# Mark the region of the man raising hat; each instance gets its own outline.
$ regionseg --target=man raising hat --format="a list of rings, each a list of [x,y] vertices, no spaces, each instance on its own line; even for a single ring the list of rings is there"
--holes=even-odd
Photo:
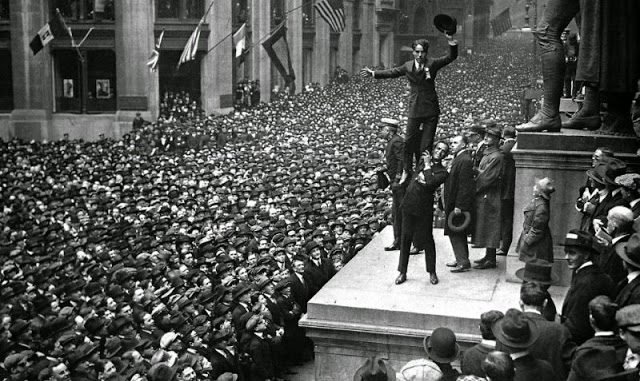
[[[593,336],[594,332],[589,321],[588,303],[595,297],[600,295],[613,296],[614,283],[593,261],[599,253],[597,247],[598,243],[593,235],[587,232],[573,229],[567,233],[563,244],[569,269],[573,271],[573,276],[570,287],[566,294],[562,309],[561,322],[568,328],[575,343],[579,345]]]

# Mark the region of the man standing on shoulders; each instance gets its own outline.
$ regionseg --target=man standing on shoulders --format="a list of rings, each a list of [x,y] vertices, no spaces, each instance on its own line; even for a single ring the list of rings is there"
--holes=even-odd
[[[473,204],[475,189],[475,183],[473,179],[473,161],[471,153],[468,149],[468,141],[466,137],[461,135],[454,137],[451,141],[451,148],[454,158],[451,165],[450,173],[444,185],[444,208],[446,219],[463,218],[471,219],[471,213],[473,209]],[[444,234],[448,235],[455,257],[455,261],[446,265],[455,268],[450,271],[455,273],[464,272],[470,270],[469,251],[467,241],[467,230],[456,231],[452,230],[448,223],[444,224]]]
[[[458,55],[458,47],[457,42],[452,36],[445,33],[449,46],[448,55],[430,60],[426,58],[430,43],[425,39],[418,39],[412,43],[414,59],[406,62],[401,66],[385,70],[372,70],[364,67],[361,71],[361,76],[370,76],[376,79],[396,78],[406,76],[410,87],[408,106],[408,122],[405,136],[404,163],[405,169],[409,175],[413,168],[413,157],[418,162],[420,154],[424,149],[431,151],[434,142],[440,110],[435,84],[435,79],[439,70],[455,60]]]
[[[567,262],[569,268],[573,273],[571,285],[566,295],[562,308],[561,323],[567,327],[576,345],[580,345],[593,336],[594,332],[589,320],[588,303],[597,296],[601,295],[612,296],[614,287],[613,282],[592,260],[598,254],[596,238],[588,232],[577,230],[571,230],[566,235],[564,243]]]
[[[501,179],[504,155],[499,148],[499,142],[501,135],[500,129],[494,121],[487,126],[484,142],[486,146],[483,156],[480,162],[476,179],[475,207],[476,217],[475,233],[473,237],[473,242],[477,247],[486,248],[485,256],[476,262],[475,269],[491,269],[496,268],[496,250],[500,246],[501,236],[501,203],[502,199],[501,188],[502,179]]]
[[[385,251],[397,250],[400,248],[401,228],[402,219],[400,205],[404,192],[402,184],[406,178],[406,172],[402,178],[403,170],[404,150],[404,140],[398,135],[399,121],[395,119],[386,118],[382,118],[381,121],[384,127],[382,133],[387,140],[387,144],[385,148],[386,169],[385,174],[388,178],[390,184],[392,195],[392,213],[394,240],[390,246],[385,247]]]

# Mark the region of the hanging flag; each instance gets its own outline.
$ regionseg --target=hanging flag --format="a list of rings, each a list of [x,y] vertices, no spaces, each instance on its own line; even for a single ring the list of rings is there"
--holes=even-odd
[[[34,55],[35,55],[47,45],[55,38],[58,38],[66,36],[72,37],[70,28],[66,24],[61,14],[57,8],[56,13],[52,19],[40,29],[31,41],[29,45]]]
[[[242,56],[244,52],[246,45],[246,23],[243,23],[241,27],[233,34],[233,43],[235,47],[235,57],[237,58]]]
[[[499,36],[512,28],[510,13],[510,9],[508,7],[491,21],[493,32],[493,36]]]
[[[290,53],[286,36],[286,30],[287,32],[284,21],[276,29],[262,44],[273,64],[285,80],[285,85],[293,90],[295,85],[295,75],[290,57]]]
[[[341,33],[345,28],[345,15],[344,8],[342,0],[319,0],[314,4],[314,8],[318,11],[320,15],[330,26],[333,32]]]
[[[150,72],[156,72],[160,54],[160,52],[161,45],[163,38],[165,30],[163,29],[160,35],[151,55],[149,59],[146,63],[150,70]]]
[[[200,21],[191,35],[187,41],[179,60],[178,64],[178,68],[183,64],[187,62],[195,59],[202,25],[204,20],[204,16]]]

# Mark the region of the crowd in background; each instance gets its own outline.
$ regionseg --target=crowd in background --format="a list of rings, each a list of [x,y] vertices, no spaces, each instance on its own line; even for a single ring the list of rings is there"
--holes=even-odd
[[[274,101],[220,116],[206,116],[189,93],[163,93],[158,121],[147,122],[137,117],[132,130],[121,139],[104,139],[94,142],[67,140],[44,143],[13,140],[0,143],[0,274],[1,278],[0,377],[15,380],[103,380],[220,379],[267,380],[286,379],[289,367],[311,359],[312,347],[298,323],[309,299],[389,222],[390,194],[376,189],[375,169],[381,161],[383,146],[376,123],[382,117],[403,118],[406,88],[403,80],[381,83],[353,78],[346,83],[333,83],[323,88],[312,86],[294,96],[282,92]],[[438,84],[442,111],[437,139],[445,139],[468,132],[479,120],[492,119],[506,126],[522,121],[519,111],[522,87],[529,82],[530,42],[507,36],[478,47],[474,55],[461,57],[441,73]]]

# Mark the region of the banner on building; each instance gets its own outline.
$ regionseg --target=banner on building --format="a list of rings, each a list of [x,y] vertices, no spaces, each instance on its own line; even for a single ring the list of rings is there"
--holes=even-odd
[[[285,80],[285,85],[289,87],[292,91],[295,83],[295,75],[290,56],[290,52],[286,36],[287,29],[282,22],[271,35],[262,44],[270,58],[272,63]]]
[[[29,44],[34,56],[54,39],[66,36],[72,37],[70,28],[66,24],[58,8],[52,19],[40,29]]]
[[[243,23],[241,27],[233,34],[233,42],[235,49],[235,57],[241,59],[244,57],[246,46],[246,23]]]
[[[345,28],[345,14],[343,2],[342,0],[319,0],[315,2],[314,7],[319,14],[330,26],[333,32],[341,33]]]

